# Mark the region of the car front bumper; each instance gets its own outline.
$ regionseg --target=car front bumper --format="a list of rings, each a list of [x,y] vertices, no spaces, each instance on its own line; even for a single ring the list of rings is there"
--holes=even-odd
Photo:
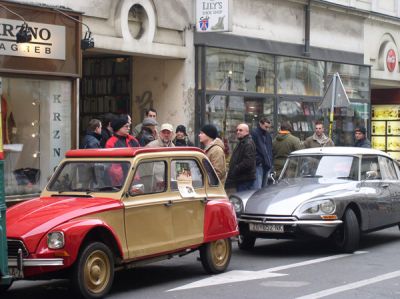
[[[307,235],[324,238],[328,237],[335,231],[337,227],[343,223],[342,220],[300,220],[294,217],[283,217],[286,219],[282,219],[279,217],[248,217],[250,216],[242,217],[239,216],[238,219],[239,227],[243,229],[245,227],[246,231],[249,229],[248,224],[252,223],[256,224],[271,225],[283,225],[285,231],[281,232],[259,232],[248,231],[249,233],[257,235],[257,237],[262,237],[264,234],[267,238],[272,235],[275,238],[279,238],[280,234],[285,237],[291,236],[295,237],[298,235]]]

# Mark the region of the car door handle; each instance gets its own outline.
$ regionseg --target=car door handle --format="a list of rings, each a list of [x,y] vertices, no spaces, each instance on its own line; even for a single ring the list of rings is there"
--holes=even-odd
[[[173,205],[173,203],[170,199],[169,201],[163,204],[167,207],[169,207]]]
[[[385,183],[381,185],[384,189],[385,188],[389,187],[389,184],[387,183]]]

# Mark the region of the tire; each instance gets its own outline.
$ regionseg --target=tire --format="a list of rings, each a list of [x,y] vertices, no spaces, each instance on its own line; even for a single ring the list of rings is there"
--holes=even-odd
[[[207,273],[216,274],[224,272],[227,268],[229,264],[231,258],[232,252],[232,247],[230,238],[226,238],[228,239],[223,239],[211,242],[203,245],[200,249],[200,259],[204,269]]]
[[[82,249],[74,266],[71,278],[75,292],[84,298],[89,299],[101,298],[108,293],[112,285],[114,277],[114,260],[112,251],[103,243],[95,242],[87,245]]]
[[[358,249],[360,238],[360,229],[358,220],[353,210],[348,208],[345,212],[343,219],[343,224],[334,232],[333,236],[333,240],[336,247],[339,251],[346,253],[352,253]]]
[[[11,287],[12,283],[11,283],[7,285],[0,285],[0,294],[5,294],[3,293],[7,292],[7,290]]]
[[[256,238],[245,234],[240,234],[238,237],[238,245],[239,249],[244,250],[249,250],[253,249],[255,244]]]

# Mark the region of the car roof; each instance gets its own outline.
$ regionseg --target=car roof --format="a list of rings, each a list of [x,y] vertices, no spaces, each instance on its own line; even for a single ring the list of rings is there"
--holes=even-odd
[[[385,156],[390,158],[390,155],[382,151],[374,149],[367,148],[353,147],[344,147],[336,146],[334,147],[327,147],[311,148],[299,150],[292,152],[291,155],[319,154],[334,155],[380,155]]]
[[[136,147],[134,148],[118,148],[96,149],[85,149],[71,150],[67,151],[65,156],[68,158],[106,157],[133,157],[139,154],[146,153],[151,153],[174,152],[184,152],[182,151],[199,152],[204,153],[202,150],[196,147],[166,147],[162,148],[140,147]]]

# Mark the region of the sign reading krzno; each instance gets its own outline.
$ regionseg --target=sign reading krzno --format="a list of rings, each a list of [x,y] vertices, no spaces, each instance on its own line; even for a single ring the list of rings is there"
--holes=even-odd
[[[230,0],[196,0],[196,28],[198,32],[211,32],[226,31],[230,31],[229,5]]]
[[[28,43],[16,43],[16,35],[24,21],[0,18],[0,55],[19,56],[37,58],[54,59],[65,60],[65,51],[66,35],[64,26],[60,26],[40,23],[28,22],[29,29],[32,35],[32,40]]]

